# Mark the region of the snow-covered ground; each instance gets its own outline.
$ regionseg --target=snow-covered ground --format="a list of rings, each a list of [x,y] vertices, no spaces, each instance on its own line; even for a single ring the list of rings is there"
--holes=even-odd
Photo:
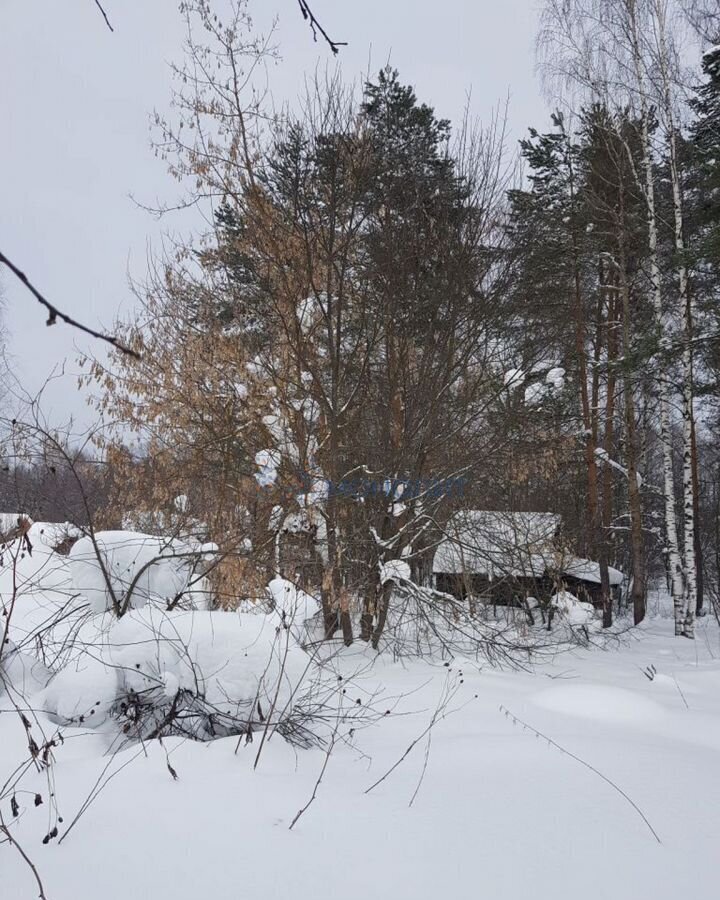
[[[716,896],[720,803],[720,638],[712,618],[700,620],[695,642],[673,637],[672,619],[657,616],[601,649],[568,651],[532,671],[499,670],[474,662],[394,661],[355,645],[336,659],[349,700],[390,713],[367,725],[343,726],[329,757],[323,748],[295,749],[276,734],[260,751],[260,734],[249,744],[231,737],[204,743],[175,738],[131,744],[115,755],[108,755],[109,733],[81,725],[63,728],[64,744],[56,748],[51,785],[45,773],[28,773],[12,830],[36,865],[49,900],[126,900],[139,897],[219,900],[415,898],[574,898],[626,900]],[[12,847],[0,844],[0,897],[14,900],[35,897],[38,892],[30,870]],[[0,697],[0,784],[26,752],[27,742],[17,716]],[[41,843],[53,823],[51,789],[61,818],[58,838]],[[73,820],[98,783],[104,786],[74,826]],[[296,815],[315,793],[315,798],[291,830]],[[3,821],[14,822],[7,800]],[[40,715],[50,733],[57,727]]]

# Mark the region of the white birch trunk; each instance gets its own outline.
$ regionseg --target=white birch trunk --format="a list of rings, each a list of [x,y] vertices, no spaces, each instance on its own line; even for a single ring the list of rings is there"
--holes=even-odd
[[[678,261],[679,311],[683,325],[682,377],[683,425],[683,514],[684,534],[683,559],[685,574],[685,589],[682,634],[694,638],[694,623],[697,598],[697,584],[695,550],[694,483],[692,467],[693,421],[692,311],[685,257],[683,202],[677,151],[673,84],[670,69],[671,64],[667,38],[667,0],[654,0],[654,12],[657,24],[658,64],[662,81],[662,97],[670,158],[670,169],[672,186],[675,248]]]
[[[627,4],[634,69],[641,110],[642,134],[642,150],[647,212],[651,291],[659,348],[667,347],[662,301],[661,278],[658,256],[658,234],[652,149],[649,131],[649,103],[640,45],[635,0],[628,0]],[[663,493],[665,521],[665,535],[671,580],[670,584],[675,616],[675,634],[682,634],[685,615],[685,582],[679,544],[675,505],[676,495],[669,410],[670,406],[668,380],[661,371],[658,381],[658,388],[660,411],[660,439],[663,456]]]

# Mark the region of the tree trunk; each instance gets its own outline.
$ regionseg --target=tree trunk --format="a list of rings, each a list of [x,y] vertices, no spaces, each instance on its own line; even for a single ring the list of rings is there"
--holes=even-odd
[[[626,259],[622,235],[620,241],[620,264],[619,269],[623,317],[623,355],[625,368],[624,387],[624,403],[626,438],[626,455],[629,503],[631,526],[632,572],[633,576],[631,594],[635,626],[645,618],[646,606],[646,574],[640,486],[637,467],[637,449],[634,392],[634,386],[630,371],[630,292],[626,272]]]
[[[704,598],[704,564],[702,543],[699,529],[696,524],[700,521],[699,508],[699,498],[700,494],[699,487],[698,459],[695,420],[693,416],[692,427],[692,460],[694,503],[694,517],[696,525],[695,532],[695,555],[697,571],[697,594],[696,615],[703,616]]]
[[[607,347],[608,375],[606,393],[604,449],[607,458],[611,458],[614,450],[614,422],[617,379],[616,374],[616,364],[618,352],[618,339],[619,315],[616,286],[612,286],[613,295],[608,301],[607,330]],[[603,554],[600,559],[601,589],[603,604],[603,627],[610,627],[612,623],[612,596],[609,583],[608,558],[608,529],[612,520],[613,502],[613,481],[610,466],[605,466],[603,473],[602,485],[603,497],[601,516],[603,529]]]
[[[683,497],[684,543],[683,550],[685,577],[685,606],[682,627],[683,636],[694,638],[694,623],[697,604],[697,586],[695,516],[696,509],[694,463],[693,358],[692,350],[693,318],[685,254],[684,229],[681,186],[677,160],[676,140],[671,118],[669,136],[675,234],[675,248],[678,260],[679,301],[683,319],[682,387],[683,419]]]
[[[392,582],[389,581],[382,585],[378,600],[377,621],[372,637],[372,647],[377,650],[386,624],[390,598],[392,591]]]
[[[326,530],[327,558],[322,583],[321,594],[325,639],[332,639],[339,628],[339,580],[338,576],[336,516],[335,512],[336,499],[331,489],[327,502],[326,519]]]
[[[693,474],[694,415],[693,410],[693,362],[692,345],[693,315],[686,260],[682,188],[676,140],[674,82],[677,74],[668,44],[667,31],[667,4],[656,2],[654,8],[658,46],[657,62],[662,82],[662,105],[669,149],[674,221],[674,234],[679,292],[679,309],[683,324],[682,383],[683,433],[683,507],[684,529],[683,560],[685,575],[684,617],[682,624],[682,635],[694,638],[694,625],[697,602],[697,579],[695,549],[695,485]]]
[[[658,227],[653,166],[653,154],[649,128],[650,111],[641,50],[641,42],[636,15],[635,2],[629,2],[627,7],[636,83],[641,107],[641,131],[645,197],[647,202],[651,290],[659,352],[667,351],[664,316],[662,304],[661,277],[658,259]],[[676,499],[669,414],[670,403],[668,382],[664,370],[667,365],[667,359],[661,359],[662,365],[658,381],[660,424],[660,438],[663,455],[663,486],[667,556],[671,577],[671,590],[675,612],[675,634],[680,634],[682,630],[681,618],[684,595],[684,583],[679,546],[675,506]]]

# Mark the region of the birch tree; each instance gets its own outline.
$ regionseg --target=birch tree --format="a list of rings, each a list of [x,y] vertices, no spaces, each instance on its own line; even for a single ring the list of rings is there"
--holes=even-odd
[[[692,637],[696,594],[696,565],[694,545],[693,421],[692,306],[685,255],[681,179],[677,151],[679,61],[668,21],[673,8],[667,0],[550,0],[545,7],[545,28],[543,34],[546,65],[557,83],[558,76],[576,95],[605,98],[608,102],[627,106],[638,111],[642,137],[642,166],[636,177],[644,192],[647,209],[650,290],[655,312],[656,350],[660,368],[658,387],[660,440],[663,450],[663,484],[666,538],[677,633]],[[674,225],[675,263],[677,295],[669,305],[663,298],[659,245],[660,222],[657,209],[655,168],[657,160],[652,115],[659,115],[659,134],[670,156]],[[682,368],[680,388],[683,411],[683,552],[681,557],[675,509],[676,487],[674,482],[671,432],[672,395],[668,370],[674,333],[682,332]]]

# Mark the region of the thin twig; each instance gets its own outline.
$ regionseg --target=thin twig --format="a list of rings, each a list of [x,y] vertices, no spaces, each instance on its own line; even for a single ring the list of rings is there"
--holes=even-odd
[[[0,832],[4,833],[11,846],[13,846],[25,862],[31,871],[35,879],[38,888],[40,900],[47,900],[47,896],[44,891],[44,887],[36,866],[27,854],[23,848],[17,841],[11,833],[7,826],[4,823],[0,825]]]
[[[679,684],[675,675],[672,675],[673,679],[675,683],[677,689],[687,709],[690,708],[688,703],[682,690],[681,689]]]
[[[84,325],[61,311],[43,296],[37,288],[32,284],[24,273],[16,266],[0,251],[0,262],[8,267],[42,305],[47,309],[49,314],[45,325],[55,325],[58,319],[77,329],[109,344],[124,354],[140,359],[140,354],[125,345],[118,338],[94,330]]]
[[[365,795],[369,793],[382,783],[399,767],[423,738],[431,734],[436,725],[454,712],[459,711],[465,704],[456,709],[448,709],[449,704],[458,692],[459,688],[458,683],[451,687],[446,684],[443,689],[440,699],[427,727],[410,743],[402,755],[380,778],[364,791]],[[414,801],[424,776],[429,752],[429,743],[426,749],[425,761],[419,782],[411,800],[410,806]]]
[[[574,754],[544,734],[520,719],[504,706],[500,705],[499,709],[506,717],[510,717],[514,724],[519,724],[536,736],[546,741],[550,747],[551,746],[573,759],[598,776],[609,785],[629,803],[642,819],[658,843],[663,843],[645,815],[635,802],[617,784],[589,763]]]
[[[288,830],[292,830],[296,823],[316,799],[317,793],[328,765],[336,741],[337,731],[335,731],[332,736],[327,748],[323,764],[311,796],[307,803],[297,812],[290,825]]]
[[[307,0],[297,0],[304,19],[308,22],[312,31],[314,40],[317,41],[318,33],[322,36],[329,46],[333,54],[337,55],[341,46],[347,46],[347,42],[332,40],[315,16],[311,9]]]
[[[107,26],[111,32],[114,32],[113,26],[112,26],[104,9],[99,0],[95,0],[96,5],[100,11],[104,19]]]

